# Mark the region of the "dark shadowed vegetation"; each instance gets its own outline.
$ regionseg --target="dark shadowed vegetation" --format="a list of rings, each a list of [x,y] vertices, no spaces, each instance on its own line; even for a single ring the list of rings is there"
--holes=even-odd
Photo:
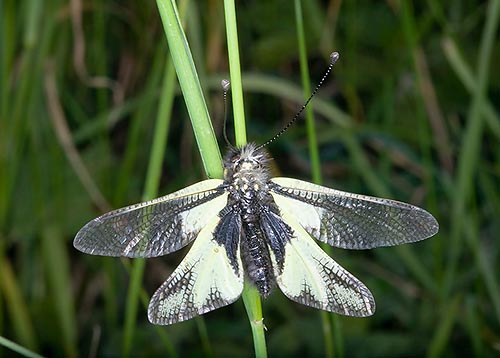
[[[500,45],[498,29],[500,1],[331,1],[307,0],[297,14],[299,1],[283,0],[237,1],[236,10],[248,140],[263,144],[291,119],[304,101],[303,89],[316,84],[326,69],[331,51],[338,50],[342,56],[311,106],[315,129],[300,121],[270,147],[275,174],[318,182],[337,189],[405,201],[425,208],[440,221],[440,232],[434,238],[416,244],[365,251],[329,250],[330,254],[371,289],[378,305],[374,316],[361,319],[328,314],[293,303],[278,291],[262,302],[268,355],[273,356],[498,356],[500,349],[500,240]],[[242,300],[205,316],[164,328],[149,324],[145,308],[152,293],[174,269],[187,250],[164,257],[139,261],[85,255],[72,248],[73,236],[86,222],[109,210],[174,191],[206,177],[185,104],[176,79],[162,22],[155,1],[55,0],[3,0],[0,9],[0,356],[9,356],[20,347],[45,356],[119,356],[123,353],[144,356],[253,356],[253,336]],[[223,1],[179,1],[178,4],[215,133],[224,154],[222,93],[219,82],[229,74]],[[308,65],[310,81],[301,79],[301,63]],[[230,119],[227,130],[233,140],[233,125]]]

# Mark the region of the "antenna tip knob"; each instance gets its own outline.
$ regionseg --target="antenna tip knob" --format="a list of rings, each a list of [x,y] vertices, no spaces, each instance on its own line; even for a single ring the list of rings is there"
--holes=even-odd
[[[334,51],[336,52],[332,52],[330,56],[330,64],[332,65],[336,63],[340,56],[338,52]]]
[[[225,92],[229,91],[230,87],[230,81],[226,79],[222,79],[224,80],[221,80],[221,85],[224,92]]]

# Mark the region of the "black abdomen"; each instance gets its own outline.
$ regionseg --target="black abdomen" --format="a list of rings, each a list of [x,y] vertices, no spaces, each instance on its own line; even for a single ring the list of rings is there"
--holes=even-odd
[[[247,274],[249,278],[257,288],[261,296],[267,297],[270,293],[275,284],[274,274],[272,270],[272,264],[265,236],[260,226],[258,220],[254,222],[243,222],[243,227],[241,239],[241,250],[243,263],[246,269]]]

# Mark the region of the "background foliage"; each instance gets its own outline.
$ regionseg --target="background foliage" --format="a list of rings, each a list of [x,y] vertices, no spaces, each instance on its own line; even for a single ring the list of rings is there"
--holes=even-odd
[[[360,319],[329,315],[325,321],[318,311],[289,302],[278,290],[263,303],[268,349],[270,356],[331,354],[352,356],[423,355],[496,355],[500,348],[500,318],[499,261],[500,165],[499,72],[500,51],[497,27],[500,1],[308,1],[302,3],[311,82],[316,83],[326,68],[331,50],[340,51],[341,58],[313,104],[324,185],[343,190],[398,199],[424,207],[435,215],[442,226],[438,236],[418,244],[360,252],[335,249],[330,254],[371,288],[378,306],[374,317]],[[72,239],[81,226],[104,211],[141,201],[157,116],[163,116],[168,49],[155,2],[113,1],[5,0],[1,3],[0,46],[0,317],[0,354],[9,355],[7,339],[44,356],[87,356],[120,354],[231,355],[252,356],[253,348],[249,324],[241,301],[196,320],[160,328],[150,325],[142,305],[136,316],[126,310],[130,262],[113,258],[101,258],[81,254],[72,248]],[[288,0],[237,2],[238,27],[249,140],[262,144],[290,119],[303,102],[294,8]],[[223,10],[221,1],[190,1],[186,11],[186,31],[216,132],[221,137],[223,112],[220,79],[228,77]],[[205,178],[182,97],[176,90],[160,182],[160,195]],[[311,172],[306,127],[300,122],[269,148],[274,158],[275,174],[310,180]],[[184,255],[186,251],[147,261],[142,286],[149,296],[162,283]],[[136,328],[124,344],[124,317],[132,316]],[[333,348],[325,346],[324,331],[334,336]]]

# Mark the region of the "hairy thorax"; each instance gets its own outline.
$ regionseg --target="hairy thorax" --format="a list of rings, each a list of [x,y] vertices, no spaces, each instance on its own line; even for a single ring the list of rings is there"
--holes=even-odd
[[[253,144],[249,144],[241,149],[230,150],[225,159],[225,181],[229,190],[231,201],[238,204],[244,221],[252,221],[262,205],[270,200],[268,184],[270,179],[269,166],[269,158],[265,150],[258,148]]]
[[[235,148],[229,151],[224,161],[225,173],[225,180],[229,193],[229,205],[233,207],[233,212],[237,212],[241,219],[241,235],[238,240],[241,248],[242,260],[248,277],[255,285],[262,296],[267,297],[275,284],[267,237],[262,224],[262,216],[270,210],[273,200],[269,192],[269,184],[270,178],[269,163],[270,159],[264,149],[257,147],[252,143],[239,149]]]

